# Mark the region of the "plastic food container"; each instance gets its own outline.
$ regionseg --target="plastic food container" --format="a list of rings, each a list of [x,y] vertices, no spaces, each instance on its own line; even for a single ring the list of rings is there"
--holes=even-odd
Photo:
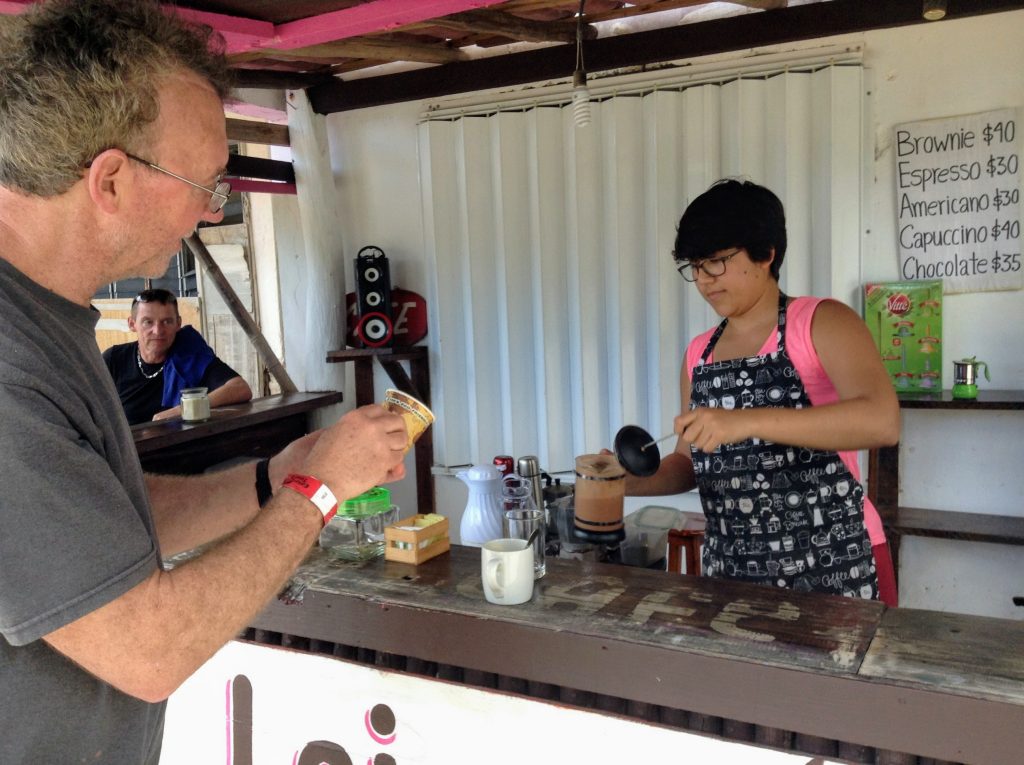
[[[625,539],[620,548],[623,563],[631,566],[647,567],[665,558],[668,533],[670,529],[682,529],[685,523],[685,518],[681,511],[670,507],[647,505],[626,516],[624,521]]]
[[[376,487],[358,496],[340,503],[338,511],[320,533],[319,546],[328,551],[331,557],[343,560],[363,561],[382,556],[384,551],[384,528],[398,520],[398,507],[391,504],[391,495],[388,489]]]

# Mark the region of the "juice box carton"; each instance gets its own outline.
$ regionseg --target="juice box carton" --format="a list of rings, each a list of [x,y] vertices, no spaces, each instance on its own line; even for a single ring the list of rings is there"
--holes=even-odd
[[[866,284],[864,310],[865,320],[897,392],[937,392],[943,390],[942,371],[942,280],[921,280],[896,282],[875,282]]]

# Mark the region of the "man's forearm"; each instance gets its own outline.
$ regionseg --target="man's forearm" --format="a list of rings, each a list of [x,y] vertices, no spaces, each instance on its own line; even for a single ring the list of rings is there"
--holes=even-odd
[[[252,392],[250,386],[242,377],[238,376],[231,379],[222,386],[211,391],[208,394],[210,406],[214,408],[227,405],[249,401],[252,397]]]
[[[195,476],[146,475],[153,515],[162,552],[165,557],[204,544],[232,533],[250,522],[259,510],[255,487],[255,461],[216,472]]]
[[[285,583],[289,575],[308,552],[322,524],[321,515],[307,499],[294,492],[286,492],[270,503],[263,514],[239,533],[200,557],[170,571],[157,570],[145,581],[100,608],[46,636],[47,642],[91,673],[131,695],[150,701],[163,700],[230,638],[235,636]]]

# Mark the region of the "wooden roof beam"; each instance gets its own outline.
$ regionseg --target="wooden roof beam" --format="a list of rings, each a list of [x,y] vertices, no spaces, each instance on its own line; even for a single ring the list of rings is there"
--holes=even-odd
[[[235,87],[260,89],[279,90],[291,89],[299,90],[330,83],[335,79],[331,73],[315,73],[285,72],[266,69],[256,69],[236,68],[231,71]]]
[[[472,33],[505,37],[518,41],[537,43],[553,42],[572,43],[576,41],[576,23],[569,21],[546,22],[527,19],[504,12],[491,10],[479,10],[452,14],[415,26],[420,28],[429,27],[438,27]],[[589,24],[585,24],[583,30],[584,39],[596,39],[598,30]]]
[[[341,59],[367,59],[377,61],[403,61],[433,64],[442,64],[468,60],[466,54],[457,49],[434,45],[407,43],[400,41],[368,37],[327,43],[287,50],[262,49],[233,56],[232,61],[247,61],[271,58],[280,60],[321,61],[335,61]]]
[[[238,119],[228,117],[226,121],[227,136],[229,141],[267,145],[290,146],[289,130],[287,125],[283,125],[249,120]]]
[[[833,0],[772,11],[772,23],[766,23],[767,15],[751,14],[593,40],[586,49],[588,72],[598,72],[828,36],[929,22],[922,20],[920,0]],[[563,45],[408,72],[347,81],[337,79],[306,91],[315,112],[324,114],[413,100],[436,98],[454,94],[571,77],[574,65],[573,47]],[[950,18],[961,18],[1024,8],[1024,0],[950,0]]]
[[[738,5],[750,8],[765,10],[771,10],[788,7],[788,0],[725,0],[728,4]]]

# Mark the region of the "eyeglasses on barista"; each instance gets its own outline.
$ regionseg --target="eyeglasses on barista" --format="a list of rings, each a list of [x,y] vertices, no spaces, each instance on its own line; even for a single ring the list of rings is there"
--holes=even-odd
[[[231,185],[218,177],[213,188],[202,185],[170,171],[154,163],[127,152],[124,153],[130,159],[144,165],[149,168],[160,172],[210,194],[210,198],[208,202],[208,209],[210,213],[217,213],[221,211],[230,196]]]
[[[732,252],[723,256],[679,263],[676,268],[686,282],[696,282],[698,271],[703,271],[708,277],[717,277],[725,274],[727,262],[741,252],[744,248],[737,248]]]

